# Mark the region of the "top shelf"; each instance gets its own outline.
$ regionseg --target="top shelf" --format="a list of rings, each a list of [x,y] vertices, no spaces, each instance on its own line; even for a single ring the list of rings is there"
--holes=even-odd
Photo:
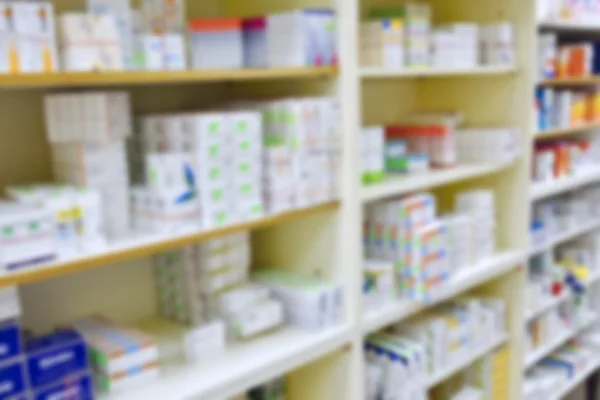
[[[432,67],[426,68],[407,68],[397,69],[381,67],[362,67],[360,70],[360,76],[364,79],[416,78],[423,77],[437,77],[474,76],[499,75],[514,73],[517,69],[513,66],[480,66],[472,68],[436,68]]]
[[[38,74],[10,74],[0,75],[0,89],[56,88],[65,87],[125,86],[140,85],[170,85],[174,84],[222,82],[255,81],[289,79],[310,79],[336,76],[339,68],[333,67],[300,67],[298,68],[275,68],[253,69],[217,70],[156,71],[152,72],[130,71],[108,72],[62,72]]]
[[[553,30],[557,31],[570,32],[583,32],[581,33],[589,32],[591,33],[600,32],[600,23],[594,22],[567,21],[566,21],[542,21],[538,23],[538,27],[541,29]]]

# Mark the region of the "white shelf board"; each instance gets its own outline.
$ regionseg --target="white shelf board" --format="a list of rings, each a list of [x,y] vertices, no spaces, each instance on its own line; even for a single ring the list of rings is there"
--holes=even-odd
[[[600,367],[600,360],[596,360],[589,363],[589,366],[582,371],[576,374],[576,376],[570,380],[567,381],[565,386],[560,389],[558,393],[553,396],[552,400],[561,400],[590,376],[596,372]]]
[[[361,189],[361,198],[364,204],[370,202],[420,190],[436,187],[486,175],[499,171],[506,167],[509,164],[501,164],[499,165],[460,165],[453,168],[437,170],[433,170],[424,173],[391,175],[383,181],[379,183],[368,185],[364,185]]]
[[[502,334],[487,345],[483,347],[459,362],[453,365],[446,367],[429,378],[427,382],[428,388],[432,388],[436,386],[469,366],[479,359],[491,352],[508,341],[508,334]]]
[[[598,320],[598,315],[590,315],[584,319],[584,321],[576,327],[568,329],[546,344],[544,344],[529,354],[526,354],[524,366],[525,370],[530,368],[547,356],[556,350],[568,341],[590,326]]]
[[[594,220],[570,231],[559,235],[541,246],[536,246],[530,253],[530,257],[552,249],[558,245],[568,242],[579,237],[597,229],[600,228],[600,221]]]
[[[375,310],[368,310],[365,314],[363,325],[363,332],[367,334],[381,329],[387,326],[400,321],[428,308],[448,300],[464,292],[502,275],[518,266],[526,261],[526,257],[524,253],[520,251],[506,251],[500,253],[481,263],[475,266],[465,268],[446,283],[445,288],[435,300],[428,303],[406,300],[405,299],[393,301],[383,304]]]
[[[153,382],[132,390],[126,390],[119,394],[103,396],[101,400],[188,400],[194,398],[199,398],[208,400],[232,397],[250,388],[286,373],[340,349],[351,342],[351,329],[349,324],[315,333],[310,333],[288,328],[228,349],[222,354],[211,359],[192,364],[166,366],[162,372],[162,376]]]
[[[361,67],[359,71],[360,75],[363,79],[407,78],[422,77],[441,77],[464,76],[474,76],[497,75],[513,73],[517,70],[514,66],[481,66],[470,68],[436,68],[432,67],[422,68],[400,68],[396,69],[383,67]]]
[[[534,310],[528,310],[525,315],[526,323],[538,317],[548,311],[554,308],[571,298],[570,292],[564,291],[560,296],[553,297],[545,301],[543,305]]]
[[[596,22],[574,21],[569,21],[561,20],[555,21],[549,20],[551,21],[542,21],[538,22],[538,26],[543,29],[550,29],[558,31],[575,32],[600,32],[600,24]]]
[[[532,184],[530,193],[532,201],[535,201],[570,191],[592,183],[600,181],[600,168],[594,167],[588,171],[572,176],[556,180],[551,182],[537,183]]]

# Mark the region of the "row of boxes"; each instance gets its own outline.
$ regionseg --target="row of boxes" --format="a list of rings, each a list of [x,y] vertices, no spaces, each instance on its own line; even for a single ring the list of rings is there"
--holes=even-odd
[[[522,395],[524,400],[532,400],[544,398],[553,398],[557,392],[562,392],[563,388],[569,386],[581,373],[594,366],[597,360],[596,356],[598,348],[597,342],[597,338],[590,334],[586,334],[572,341],[543,360],[526,375],[523,386]]]
[[[66,12],[57,18],[58,41],[55,35],[55,19],[54,8],[50,2],[9,2],[0,4],[0,73],[56,72],[59,68],[59,57],[62,71],[170,70],[196,69],[227,69],[249,67],[326,66],[337,65],[338,59],[336,41],[336,14],[333,10],[310,8],[245,19],[235,17],[227,18],[198,18],[190,20],[186,27],[183,1],[144,0],[139,10],[132,9],[128,0],[88,0],[86,12]]]
[[[595,23],[600,15],[600,2],[597,0],[571,0],[567,1],[561,0],[541,0],[537,2],[537,17],[539,21],[560,22],[558,21]]]
[[[369,207],[364,224],[363,236],[368,268],[365,272],[365,294],[375,293],[376,296],[392,297],[397,293],[402,297],[427,302],[443,295],[446,282],[463,269],[471,265],[475,265],[493,254],[495,250],[495,210],[493,192],[485,190],[475,190],[458,194],[456,201],[456,214],[440,218],[436,218],[436,200],[431,194],[424,194],[409,196],[398,200],[379,203]],[[390,278],[394,283],[390,285]]]
[[[551,182],[563,178],[587,172],[595,168],[596,164],[595,162],[598,146],[598,141],[593,139],[572,139],[574,140],[553,141],[537,143],[534,150],[533,179],[536,182]]]
[[[470,355],[490,344],[506,330],[506,305],[503,300],[492,298],[464,298],[445,304],[406,323],[398,324],[389,330],[371,335],[365,342],[367,399],[387,398],[402,399],[428,399],[428,378],[446,368],[459,364]],[[503,355],[492,355],[485,365],[474,366],[464,381],[464,387],[457,391],[456,380],[453,385],[436,388],[436,398],[471,399],[489,398],[501,389],[502,377],[495,376],[502,371],[498,367],[507,364],[507,354]]]
[[[550,88],[537,88],[535,103],[536,103],[537,127],[539,131],[555,129],[566,129],[587,123],[593,123],[600,120],[600,94],[596,89],[588,90],[557,90]]]
[[[468,23],[458,23],[431,27],[432,11],[429,5],[409,1],[402,9],[377,9],[372,11],[360,26],[360,63],[365,66],[392,68],[439,68],[443,69],[462,68],[475,68],[481,65],[513,65],[515,58],[513,26],[507,22],[483,25]]]
[[[372,126],[361,129],[361,141],[362,181],[366,184],[378,183],[384,179],[387,174],[426,172],[430,167],[447,168],[458,164],[485,164],[494,163],[499,164],[512,162],[517,158],[521,149],[519,135],[516,129],[497,127],[466,128],[462,130],[458,127],[463,119],[460,114],[436,114],[422,113],[405,118],[405,122],[384,126]]]
[[[0,356],[0,397],[4,399],[35,399],[46,400],[56,398],[76,397],[83,399],[94,399],[94,385],[84,339],[75,330],[65,329],[39,337],[27,337],[19,322],[21,311],[18,289],[12,287],[0,290]]]

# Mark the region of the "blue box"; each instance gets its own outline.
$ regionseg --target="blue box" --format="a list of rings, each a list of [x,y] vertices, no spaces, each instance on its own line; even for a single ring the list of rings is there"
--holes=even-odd
[[[15,321],[9,321],[0,325],[0,364],[10,359],[20,356],[22,351],[22,347],[21,332],[19,324]]]
[[[27,384],[25,366],[23,358],[18,358],[0,365],[0,399],[20,400],[28,398],[26,391],[27,391]]]
[[[84,400],[94,400],[94,386],[92,376],[88,371],[81,374],[69,376],[58,382],[36,391],[31,398],[33,400],[71,399]]]
[[[88,360],[86,346],[82,336],[72,329],[51,334],[43,337],[37,338],[26,343],[27,365],[31,387],[35,390],[44,386],[49,385],[61,380],[66,377],[83,373],[88,370]]]

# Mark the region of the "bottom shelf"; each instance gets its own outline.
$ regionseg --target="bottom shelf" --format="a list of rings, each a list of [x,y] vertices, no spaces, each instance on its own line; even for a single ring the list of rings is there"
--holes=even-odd
[[[546,344],[541,345],[535,350],[525,356],[525,361],[524,366],[526,370],[532,367],[545,357],[553,352],[582,331],[588,328],[598,320],[598,314],[591,314],[583,318],[582,322],[575,327],[570,329],[567,329],[555,339]]]
[[[223,353],[212,358],[191,364],[169,365],[162,367],[162,376],[154,381],[144,386],[114,394],[102,396],[102,400],[186,400],[192,398],[210,399],[217,398],[229,398],[262,383],[270,380],[340,349],[351,342],[351,329],[347,324],[316,333],[309,333],[295,329],[287,328],[258,339],[229,348]]]
[[[495,339],[490,341],[490,343],[482,347],[459,362],[445,368],[435,374],[429,378],[427,384],[430,389],[436,386],[451,377],[455,374],[468,367],[479,359],[490,353],[508,341],[508,334],[503,334]]]
[[[576,374],[574,378],[568,381],[564,387],[551,399],[553,400],[562,400],[564,396],[568,395],[570,392],[586,380],[590,376],[596,372],[600,367],[600,359],[590,362],[590,365],[582,371]]]

